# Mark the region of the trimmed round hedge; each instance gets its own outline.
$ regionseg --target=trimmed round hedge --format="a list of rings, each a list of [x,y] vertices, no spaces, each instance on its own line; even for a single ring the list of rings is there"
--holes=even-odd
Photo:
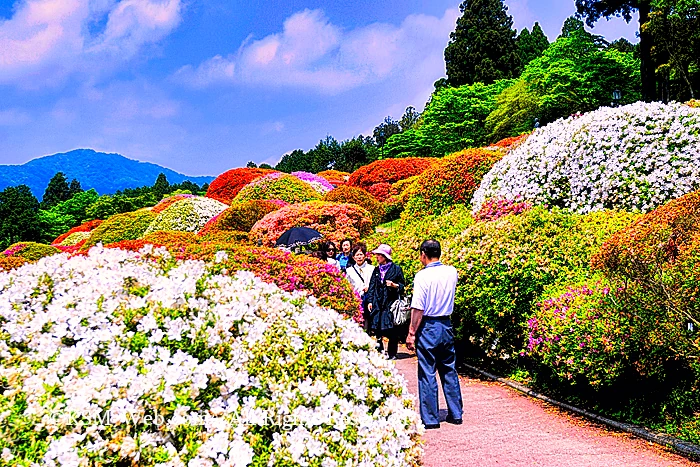
[[[197,232],[213,218],[229,207],[225,204],[213,199],[205,197],[193,197],[179,200],[168,207],[159,214],[148,227],[145,233],[146,235],[157,231],[170,231]]]
[[[233,204],[225,210],[213,218],[200,230],[199,234],[202,235],[213,232],[226,231],[232,231],[249,232],[256,223],[266,215],[283,207],[278,204],[267,201],[257,200],[251,200],[249,201],[237,202]]]
[[[346,238],[356,241],[372,232],[373,222],[372,217],[368,211],[358,205],[352,204],[333,203],[320,201],[313,201],[288,206],[267,215],[255,224],[251,232],[251,238],[255,241],[261,241],[264,246],[273,246],[282,233],[293,227],[309,227],[318,231],[328,240],[338,242]]]
[[[61,251],[54,246],[33,242],[18,242],[8,247],[2,254],[7,257],[18,257],[23,258],[29,261],[36,261],[44,257],[53,255],[58,253]]]
[[[242,188],[257,179],[265,175],[275,172],[274,170],[255,168],[237,168],[225,172],[212,181],[208,188],[206,196],[213,199],[217,200],[226,204],[230,204]]]
[[[56,238],[52,243],[53,245],[59,244],[63,244],[64,240],[74,233],[81,232],[91,232],[100,225],[103,221],[98,219],[85,222],[82,224],[71,229],[65,233]]]
[[[238,203],[253,200],[264,200],[269,201],[278,200],[292,204],[321,199],[319,193],[309,184],[294,176],[277,172],[260,178],[245,186],[234,199],[232,203]]]
[[[512,200],[519,196],[529,202],[566,208],[582,213],[604,209],[621,209],[646,212],[700,187],[700,110],[682,104],[638,103],[617,108],[602,108],[583,115],[557,121],[534,131],[528,139],[498,162],[484,178],[474,197],[473,208],[478,211],[485,200],[492,197]]]
[[[308,172],[301,171],[297,171],[290,174],[296,177],[312,186],[320,195],[322,195],[334,189],[333,185],[327,180],[321,176]]]
[[[446,156],[425,170],[407,190],[406,195],[408,199],[403,215],[412,217],[439,214],[448,207],[457,204],[469,204],[483,177],[503,156],[501,151],[489,151],[482,149],[469,149]]]
[[[437,160],[430,158],[400,158],[396,159],[385,159],[376,161],[364,166],[353,172],[348,181],[348,185],[362,188],[372,192],[371,187],[376,184],[385,183],[390,185],[398,181],[420,174],[433,164]]]
[[[385,213],[384,205],[368,192],[360,188],[343,185],[324,195],[323,200],[327,202],[355,204],[365,209],[371,214],[375,224],[378,224],[382,219]]]
[[[177,194],[164,199],[154,206],[153,205],[152,211],[157,214],[161,213],[173,204],[181,200],[189,198],[192,198],[196,195],[188,194]]]
[[[135,240],[139,238],[143,235],[154,220],[156,216],[153,212],[145,210],[139,210],[139,211],[117,214],[104,221],[97,227],[96,227],[80,249],[85,250],[100,243],[104,245],[125,240]]]
[[[446,244],[444,261],[455,266],[460,274],[453,317],[456,333],[461,338],[468,338],[488,354],[499,357],[512,357],[524,349],[526,324],[535,304],[548,287],[573,283],[590,276],[589,260],[607,238],[631,223],[637,216],[628,212],[602,211],[580,216],[558,208],[550,211],[542,207],[535,207],[518,215],[508,215],[492,222],[477,222]]]

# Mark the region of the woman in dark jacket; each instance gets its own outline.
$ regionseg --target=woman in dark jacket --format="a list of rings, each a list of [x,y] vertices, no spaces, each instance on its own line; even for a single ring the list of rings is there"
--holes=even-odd
[[[378,349],[383,352],[383,338],[388,337],[387,354],[390,359],[396,359],[399,340],[399,330],[395,328],[393,316],[390,309],[393,302],[397,300],[404,293],[405,285],[405,279],[401,267],[392,262],[392,250],[390,246],[383,244],[371,252],[376,256],[378,265],[375,269],[370,280],[366,298],[370,315],[368,330],[378,337]]]

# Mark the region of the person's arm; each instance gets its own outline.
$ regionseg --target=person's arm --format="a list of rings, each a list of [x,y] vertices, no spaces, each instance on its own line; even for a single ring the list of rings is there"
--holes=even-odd
[[[411,351],[415,351],[415,343],[416,333],[421,323],[423,315],[423,310],[412,308],[411,318],[411,322],[407,338],[406,339],[406,347]]]

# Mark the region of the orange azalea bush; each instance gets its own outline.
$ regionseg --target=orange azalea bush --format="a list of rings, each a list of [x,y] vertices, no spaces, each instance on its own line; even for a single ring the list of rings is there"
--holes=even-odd
[[[263,176],[276,171],[267,169],[251,168],[236,168],[223,173],[216,178],[209,186],[206,196],[217,200],[226,204],[230,204],[242,188],[251,182]]]
[[[145,235],[141,238],[147,243],[151,243],[155,245],[162,245],[174,251],[183,251],[189,244],[198,242],[197,235],[193,232],[171,231],[157,231]]]
[[[696,108],[700,108],[700,100],[696,99],[695,99],[688,101],[686,104],[691,107]]]
[[[103,221],[98,219],[94,220],[88,221],[80,225],[71,229],[67,232],[61,235],[55,239],[52,243],[54,245],[62,244],[69,236],[75,233],[82,232],[91,232],[100,225]]]
[[[373,196],[368,192],[360,188],[348,186],[341,186],[324,195],[323,201],[339,203],[346,203],[355,204],[365,209],[371,214],[376,225],[383,219],[385,210],[384,206]]]
[[[203,235],[207,233],[221,231],[230,231],[249,232],[256,223],[266,215],[281,208],[280,204],[262,200],[251,200],[238,203],[234,203],[228,208],[213,218],[200,230],[199,234]]]
[[[334,170],[327,170],[325,171],[320,171],[317,175],[324,178],[329,181],[332,185],[337,186],[346,184],[350,176],[350,173]]]
[[[378,160],[355,171],[350,177],[348,181],[349,185],[366,189],[372,193],[370,189],[373,185],[383,183],[392,184],[396,182],[422,173],[437,161],[436,159],[428,158],[402,158],[398,159],[390,159]]]
[[[185,258],[213,261],[216,273],[233,274],[238,271],[243,270],[252,272],[263,281],[275,284],[286,291],[304,291],[316,297],[320,305],[330,307],[361,323],[360,302],[349,283],[336,267],[307,255],[296,255],[276,248],[256,247],[231,243],[203,242],[190,245],[183,254]],[[222,251],[227,253],[223,256]]]
[[[251,232],[251,240],[256,241],[261,241],[264,246],[273,246],[282,233],[291,228],[305,226],[319,231],[326,239],[338,242],[345,238],[349,238],[355,241],[371,233],[373,225],[372,217],[367,210],[354,204],[346,204],[317,201],[312,201],[288,206],[267,215],[255,224]]]
[[[407,191],[408,201],[403,215],[418,216],[439,214],[447,208],[456,204],[469,204],[483,177],[504,154],[499,151],[490,151],[483,149],[469,149],[452,154],[441,159],[420,175]]]
[[[6,256],[0,253],[0,271],[9,271],[17,268],[27,263],[28,261],[27,259],[17,256]]]
[[[530,136],[530,133],[525,133],[520,135],[512,137],[508,137],[501,140],[488,146],[484,149],[493,150],[499,150],[508,152],[516,148]]]

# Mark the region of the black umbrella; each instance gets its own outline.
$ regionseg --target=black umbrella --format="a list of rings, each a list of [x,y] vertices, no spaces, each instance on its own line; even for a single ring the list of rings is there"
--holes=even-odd
[[[276,242],[276,246],[280,247],[295,248],[295,247],[308,245],[322,238],[322,234],[315,230],[307,227],[295,227],[286,231],[280,236]]]

